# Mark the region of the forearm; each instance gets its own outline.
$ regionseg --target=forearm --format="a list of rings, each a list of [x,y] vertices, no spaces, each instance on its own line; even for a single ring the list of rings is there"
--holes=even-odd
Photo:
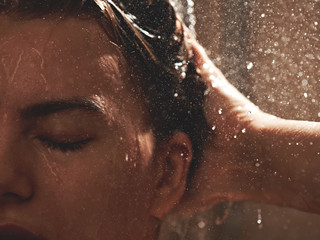
[[[197,70],[202,77],[208,88],[204,104],[204,110],[208,124],[213,131],[205,142],[202,155],[185,197],[186,206],[191,206],[192,210],[202,209],[206,206],[212,206],[222,201],[255,201],[291,207],[302,210],[320,214],[320,123],[286,120],[275,117],[262,112],[232,86],[206,56],[205,51],[194,41],[193,49],[195,62],[199,66]]]
[[[286,120],[267,115],[265,115],[257,120],[255,126],[258,132],[252,139],[257,145],[259,150],[259,168],[258,173],[266,177],[260,178],[263,198],[262,201],[270,202],[303,210],[320,213],[320,123],[303,121]]]

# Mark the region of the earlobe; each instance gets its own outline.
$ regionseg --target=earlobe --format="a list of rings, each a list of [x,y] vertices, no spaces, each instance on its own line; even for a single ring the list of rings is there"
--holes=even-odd
[[[184,193],[187,182],[187,178],[189,170],[190,163],[192,159],[192,146],[191,142],[189,138],[185,133],[181,132],[175,132],[171,137],[171,138],[163,142],[162,141],[163,147],[156,153],[157,155],[154,161],[157,161],[160,170],[156,192],[153,203],[151,209],[151,213],[155,218],[161,219],[168,213],[178,204]]]

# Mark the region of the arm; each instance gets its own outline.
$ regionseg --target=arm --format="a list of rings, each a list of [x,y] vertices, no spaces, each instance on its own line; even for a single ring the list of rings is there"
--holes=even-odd
[[[265,187],[265,191],[270,193],[278,204],[316,213],[320,213],[320,123],[314,122],[287,120],[276,118],[267,114],[263,119],[257,119],[255,127],[258,131],[256,139],[257,143],[261,146],[261,154],[263,161],[267,162],[271,171],[269,178],[274,185],[273,187],[270,185]],[[267,185],[268,181],[263,184]],[[263,200],[268,202],[268,199]]]
[[[225,79],[223,75],[210,61],[203,50],[198,44],[194,42],[195,59],[199,68],[198,70],[207,84],[208,90],[204,107],[208,123],[213,129],[205,144],[201,164],[198,168],[192,180],[189,188],[180,207],[185,212],[191,212],[207,208],[223,201],[242,201],[247,200],[274,204],[316,213],[320,213],[320,123],[302,121],[286,120],[278,118],[263,112],[241,94]]]

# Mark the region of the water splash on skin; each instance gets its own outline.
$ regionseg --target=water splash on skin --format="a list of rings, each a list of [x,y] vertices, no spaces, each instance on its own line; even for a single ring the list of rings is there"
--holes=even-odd
[[[45,162],[47,166],[52,174],[56,179],[57,183],[59,179],[58,180],[58,176],[56,172],[55,168],[52,164],[48,159],[45,154],[45,152],[44,154],[41,150],[40,153],[42,158]],[[47,150],[50,152],[50,149]]]
[[[120,47],[116,47],[117,52],[118,52],[120,57],[114,54],[106,55],[103,56],[98,59],[98,63],[101,69],[106,77],[111,80],[112,84],[117,87],[116,90],[119,90],[119,88],[123,83],[122,78],[125,74],[126,69],[125,68],[121,68],[120,63],[122,60],[126,61],[127,60],[122,59],[122,55],[118,48]]]
[[[22,50],[19,55],[17,60],[16,65],[9,79],[9,83],[11,83],[13,81],[18,70],[22,59],[22,57],[24,53],[24,51]]]
[[[137,138],[138,148],[141,155],[141,156],[138,157],[142,160],[141,161],[142,166],[147,166],[149,162],[152,157],[154,150],[154,139],[152,131],[150,129],[150,131],[143,133],[139,133],[137,134]]]
[[[5,58],[3,58],[2,56],[1,61],[3,68],[3,70],[5,74],[5,76],[7,80],[7,84],[11,83],[15,78],[17,72],[19,68],[20,64],[22,60],[22,57],[24,53],[23,49],[18,56],[15,66],[11,74],[10,75],[9,70],[5,63]]]
[[[40,58],[41,62],[40,63],[40,69],[43,70],[44,70],[44,66],[45,62],[43,57],[40,51],[35,48],[31,48],[31,50],[35,52]],[[42,78],[43,82],[44,83],[46,87],[45,86],[45,91],[48,91],[48,85],[47,80],[44,74],[41,73],[40,76]]]
[[[40,67],[42,71],[44,68],[44,59],[40,51],[34,48],[30,49],[33,51],[40,57],[41,60]]]

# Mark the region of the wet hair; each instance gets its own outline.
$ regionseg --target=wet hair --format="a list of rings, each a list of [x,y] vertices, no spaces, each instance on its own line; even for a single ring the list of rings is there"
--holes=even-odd
[[[106,24],[111,25],[118,44],[124,48],[126,52],[141,65],[146,77],[141,83],[146,100],[157,140],[168,138],[175,130],[180,130],[188,134],[193,145],[194,158],[191,164],[191,175],[196,166],[201,152],[201,148],[208,132],[206,121],[202,109],[205,87],[196,71],[192,58],[192,53],[188,48],[188,44],[185,40],[183,21],[178,18],[174,9],[168,0],[0,0],[0,12],[14,14],[26,18],[43,17],[56,14],[75,15],[87,13],[97,18],[102,25]]]

